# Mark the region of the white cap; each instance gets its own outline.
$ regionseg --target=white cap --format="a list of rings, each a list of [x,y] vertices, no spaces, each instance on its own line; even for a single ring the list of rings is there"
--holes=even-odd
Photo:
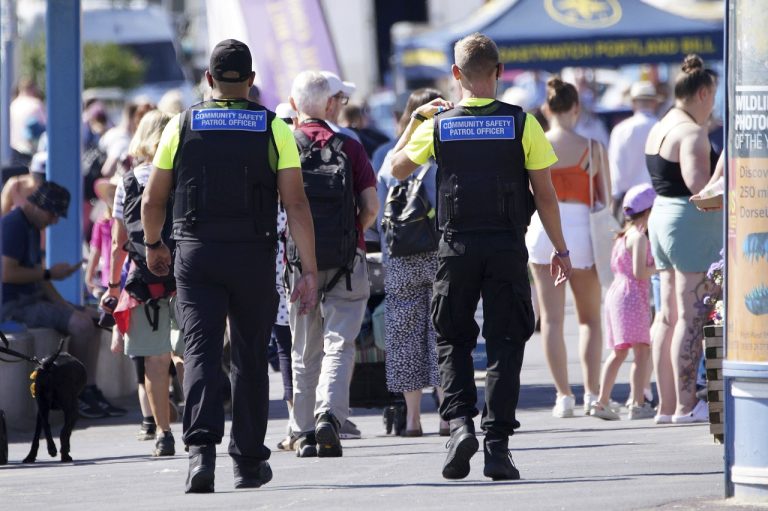
[[[293,109],[289,103],[281,103],[276,106],[275,110],[276,116],[282,119],[294,118],[298,117],[297,112]]]
[[[356,85],[351,82],[342,81],[335,73],[328,71],[321,71],[321,74],[325,77],[328,82],[331,96],[334,96],[340,92],[349,97],[356,91]]]
[[[29,169],[30,173],[36,173],[45,174],[48,155],[47,151],[42,151],[34,154],[31,161]]]
[[[532,94],[527,90],[521,87],[512,86],[506,89],[502,95],[501,101],[510,104],[519,106],[526,111],[533,109],[536,105],[533,104]]]
[[[633,83],[630,90],[630,95],[631,99],[658,99],[658,95],[655,86],[651,82],[647,81],[641,81]]]

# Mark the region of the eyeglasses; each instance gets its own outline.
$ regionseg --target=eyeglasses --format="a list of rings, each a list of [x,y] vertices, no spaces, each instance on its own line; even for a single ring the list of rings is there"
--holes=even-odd
[[[349,101],[349,97],[341,93],[339,93],[335,95],[332,97],[336,99],[343,105],[347,105]]]

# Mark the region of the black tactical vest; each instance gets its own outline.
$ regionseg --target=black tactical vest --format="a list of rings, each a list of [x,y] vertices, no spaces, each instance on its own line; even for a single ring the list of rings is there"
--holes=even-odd
[[[448,233],[525,231],[535,208],[526,170],[522,138],[526,115],[520,107],[494,101],[483,107],[458,106],[434,117],[434,146],[438,166],[437,181],[438,223],[440,231]]]
[[[244,108],[224,108],[222,104],[245,103],[245,100],[217,100],[198,104],[183,112],[180,118],[179,144],[174,160],[174,180],[173,237],[177,240],[192,240],[222,242],[276,241],[277,181],[277,153],[270,125],[276,114],[259,105],[249,101]]]

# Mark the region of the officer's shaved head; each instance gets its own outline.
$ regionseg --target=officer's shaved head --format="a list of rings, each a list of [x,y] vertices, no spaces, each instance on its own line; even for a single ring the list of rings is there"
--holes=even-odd
[[[497,68],[499,61],[499,54],[498,49],[494,41],[482,34],[478,33],[474,33],[463,38],[456,43],[454,47],[454,58],[456,66],[458,66],[463,74],[469,78],[476,77],[487,76]]]

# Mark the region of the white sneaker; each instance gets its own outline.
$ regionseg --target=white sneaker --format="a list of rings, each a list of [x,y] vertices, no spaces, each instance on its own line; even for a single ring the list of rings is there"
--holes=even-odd
[[[653,418],[655,414],[655,410],[651,407],[650,403],[646,401],[642,406],[631,406],[629,410],[628,417],[629,420],[633,420]]]
[[[340,427],[339,432],[339,438],[348,440],[349,439],[361,439],[361,432],[353,422],[347,419]]]
[[[672,415],[671,422],[675,424],[701,423],[705,423],[709,422],[709,411],[707,401],[699,400],[696,405],[690,413],[683,415]]]
[[[588,393],[583,394],[583,409],[586,415],[590,415],[590,410],[593,403],[597,401],[599,396],[594,394]]]
[[[552,413],[553,416],[559,418],[569,418],[574,416],[575,398],[572,396],[563,396],[557,397],[555,406],[554,407]]]
[[[672,415],[658,414],[654,416],[654,420],[655,424],[668,424],[672,423]]]
[[[598,418],[609,421],[620,420],[620,416],[609,407],[601,405],[600,402],[596,401],[591,404],[590,409],[589,415]]]
[[[644,388],[644,397],[646,402],[651,403],[655,400],[653,394],[652,389],[648,388]]]

